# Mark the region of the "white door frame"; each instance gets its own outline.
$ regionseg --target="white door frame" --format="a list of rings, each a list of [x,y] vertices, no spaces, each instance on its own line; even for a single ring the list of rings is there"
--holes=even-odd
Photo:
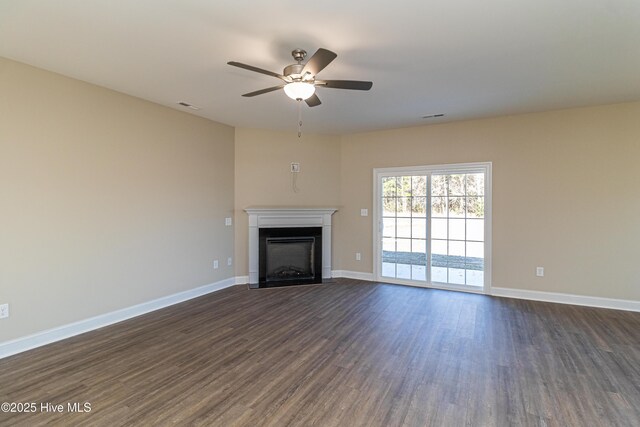
[[[491,294],[492,259],[492,162],[477,162],[473,163],[448,164],[404,167],[373,168],[373,249],[374,261],[373,272],[374,280],[405,285]],[[430,185],[432,174],[443,174],[472,173],[474,172],[484,172],[485,178],[484,246],[485,250],[484,259],[484,285],[476,289],[471,286],[439,283],[432,283],[430,275],[431,267],[429,258],[427,262],[427,281],[423,283],[416,281],[385,277],[381,277],[381,258],[382,254],[381,247],[383,222],[382,217],[382,198],[380,182],[383,177],[389,176],[412,175],[428,175],[428,185]],[[431,230],[430,197],[430,191],[427,193],[427,220],[428,234]],[[429,246],[427,253],[430,259],[431,250]],[[428,245],[432,241],[429,236]]]

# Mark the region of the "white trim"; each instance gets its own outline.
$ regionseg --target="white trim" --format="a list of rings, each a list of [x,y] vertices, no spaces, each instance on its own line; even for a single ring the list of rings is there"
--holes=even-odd
[[[249,282],[249,276],[247,275],[243,276],[236,276],[235,279],[235,284],[237,285],[241,285],[248,284]]]
[[[345,278],[361,280],[370,281],[374,281],[374,277],[372,273],[360,272],[355,271],[339,270],[332,270],[332,278]]]
[[[491,294],[492,290],[492,222],[492,195],[493,191],[492,184],[492,162],[487,162],[485,165],[485,189],[484,193],[485,209],[484,216],[485,220],[484,225],[484,239],[485,243],[484,264],[484,281],[483,292],[486,294]]]
[[[536,291],[496,287],[492,287],[490,295],[494,297],[500,297],[521,299],[591,307],[613,309],[636,312],[640,312],[640,301],[607,298],[603,297],[595,297],[561,293]],[[372,273],[361,272],[342,270],[333,270],[333,278],[348,278],[369,281],[375,283],[398,284],[396,285],[418,287],[428,289],[437,289],[482,294],[482,288],[475,289],[472,287],[461,285],[453,285],[437,283],[423,284],[411,281],[406,281],[400,280],[392,282],[385,280],[375,280]]]
[[[374,207],[373,218],[373,256],[374,254],[373,278],[380,282],[403,284],[413,286],[462,291],[477,293],[491,294],[492,284],[492,162],[476,162],[472,163],[466,163],[397,167],[373,168],[373,203]],[[432,174],[476,173],[480,172],[485,173],[485,210],[484,221],[485,227],[484,246],[485,250],[484,259],[484,283],[481,289],[467,286],[460,287],[450,284],[430,283],[431,278],[430,265],[427,266],[427,282],[409,281],[381,276],[381,259],[382,253],[380,246],[383,225],[382,220],[381,192],[380,183],[382,177],[407,174],[416,175],[424,174],[428,176],[429,184]],[[429,230],[431,225],[431,214],[426,216],[429,222]],[[428,206],[430,206],[430,190],[427,195],[428,199]]]
[[[423,165],[400,167],[392,167],[374,168],[374,171],[378,172],[383,176],[393,176],[407,174],[417,170],[421,172],[432,174],[448,174],[465,173],[484,172],[487,166],[491,166],[492,162],[472,162],[470,163],[440,164],[441,165]]]
[[[236,284],[236,278],[232,277],[214,283],[163,297],[150,301],[93,317],[12,340],[0,343],[0,359],[84,333],[113,324],[201,296],[232,286]]]
[[[531,300],[594,307],[640,312],[640,301],[616,299],[600,297],[595,297],[578,295],[561,293],[536,291],[507,288],[493,287],[491,291],[491,296]]]

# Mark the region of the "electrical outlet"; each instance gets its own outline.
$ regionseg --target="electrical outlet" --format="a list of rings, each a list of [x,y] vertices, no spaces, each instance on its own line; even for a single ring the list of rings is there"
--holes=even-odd
[[[294,162],[292,162],[291,165],[291,171],[292,173],[296,173],[300,172],[300,163]]]
[[[536,276],[541,277],[545,276],[544,275],[544,268],[542,267],[536,267]]]
[[[213,268],[216,269],[220,268],[219,267],[219,262],[218,260],[214,260],[213,264]]]
[[[225,226],[231,226],[232,224],[232,218],[230,217],[226,217],[225,220]]]
[[[9,304],[7,303],[5,304],[1,304],[0,307],[0,319],[3,318],[8,318],[9,316]]]
[[[355,254],[356,261],[361,261],[361,252],[360,254],[359,252]]]
[[[360,211],[361,216],[365,217],[368,216],[368,209],[361,209],[361,213]]]
[[[227,266],[231,266],[232,264],[232,258],[230,257],[228,257],[227,262]]]

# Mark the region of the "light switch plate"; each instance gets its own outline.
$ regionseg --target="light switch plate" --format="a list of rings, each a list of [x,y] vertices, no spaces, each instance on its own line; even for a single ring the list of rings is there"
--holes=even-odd
[[[226,217],[225,220],[225,226],[231,226],[232,224],[232,218],[230,217]]]
[[[361,216],[365,217],[368,216],[368,209],[364,208],[366,209],[361,209],[361,213],[360,211]]]

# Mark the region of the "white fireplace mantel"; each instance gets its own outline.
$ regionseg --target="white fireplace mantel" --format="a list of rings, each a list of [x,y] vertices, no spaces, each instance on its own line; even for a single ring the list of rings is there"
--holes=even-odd
[[[333,208],[277,207],[250,207],[245,209],[249,216],[249,284],[257,284],[259,280],[259,228],[312,227],[322,227],[322,279],[331,279],[331,219],[333,214],[337,209]]]

